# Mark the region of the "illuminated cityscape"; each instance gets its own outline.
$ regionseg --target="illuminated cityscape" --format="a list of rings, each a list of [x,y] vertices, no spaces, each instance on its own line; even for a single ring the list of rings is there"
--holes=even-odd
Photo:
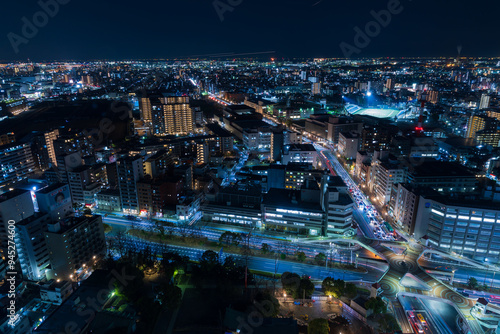
[[[206,333],[319,333],[365,333],[500,334],[500,254],[500,57],[481,15],[494,21],[495,6],[485,14],[471,7],[470,31],[458,47],[445,38],[459,28],[452,16],[465,21],[465,6],[434,6],[435,13],[443,16],[442,28],[417,27],[419,22],[436,18],[410,2],[393,1],[372,10],[373,4],[338,4],[338,21],[327,26],[325,12],[335,6],[326,0],[280,5],[221,0],[191,8],[185,4],[158,5],[158,13],[146,4],[135,10],[117,8],[117,13],[137,20],[99,22],[103,13],[75,12],[76,4],[61,0],[42,0],[30,7],[34,14],[5,19],[5,46],[0,54],[0,334],[48,333]],[[64,12],[89,31],[62,25]],[[294,26],[303,14],[304,31]],[[108,27],[133,24],[120,31]],[[367,16],[352,14],[365,9]],[[269,27],[256,26],[269,20]]]

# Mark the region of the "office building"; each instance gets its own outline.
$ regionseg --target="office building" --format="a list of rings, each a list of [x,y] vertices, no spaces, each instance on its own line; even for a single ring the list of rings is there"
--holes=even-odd
[[[500,254],[500,210],[499,203],[482,199],[458,198],[440,195],[436,196],[427,196],[420,200],[419,211],[415,225],[415,237],[420,238],[426,235],[430,246],[438,248],[446,252],[452,252],[478,260],[485,261],[498,262]]]
[[[360,138],[359,134],[351,132],[347,133],[343,132],[339,134],[338,151],[341,156],[349,160],[356,159],[357,153],[360,147]]]
[[[310,118],[305,120],[305,131],[319,138],[328,140],[334,144],[338,144],[340,132],[349,132],[353,131],[361,134],[363,127],[363,123],[356,121],[349,117],[335,117],[328,114],[322,114],[320,115],[311,115]]]
[[[202,208],[204,218],[215,223],[241,225],[260,228],[262,225],[261,211],[262,189],[261,185],[249,183],[236,183],[236,184],[221,188],[215,195],[207,195],[207,199]]]
[[[421,161],[419,164],[409,167],[407,181],[411,184],[420,187],[429,187],[437,191],[442,194],[469,193],[477,192],[478,188],[478,181],[475,175],[460,163],[431,160]]]
[[[298,163],[307,163],[312,164],[314,168],[318,168],[321,162],[318,154],[316,150],[312,144],[293,144],[284,146],[284,151],[282,157],[282,164],[286,165],[291,162]]]
[[[354,203],[352,199],[348,194],[347,187],[340,177],[335,177],[327,175],[324,175],[321,182],[321,203],[323,210],[326,214],[325,233],[328,236],[340,236],[354,235],[355,231],[352,226],[352,216],[354,208]]]
[[[320,198],[320,190],[317,183],[310,182],[299,191],[276,189],[272,188],[264,197],[262,203],[262,213],[263,227],[269,231],[274,231],[305,235],[319,236],[324,235],[325,227],[325,213],[321,207]]]

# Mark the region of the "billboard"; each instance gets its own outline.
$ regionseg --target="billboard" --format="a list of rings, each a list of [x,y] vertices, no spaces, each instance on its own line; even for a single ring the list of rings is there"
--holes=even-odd
[[[68,185],[63,185],[51,191],[44,193],[38,193],[37,197],[38,204],[41,211],[48,212],[55,210],[71,202],[71,197],[69,187]]]

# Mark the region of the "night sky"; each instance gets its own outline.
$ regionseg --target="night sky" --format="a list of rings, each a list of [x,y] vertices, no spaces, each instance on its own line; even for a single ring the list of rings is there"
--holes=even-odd
[[[385,9],[392,0],[367,0],[349,1],[327,0],[217,0],[223,4],[233,3],[232,10],[224,12],[222,22],[214,6],[214,0],[139,0],[58,0],[67,3],[59,6],[59,10],[35,35],[24,40],[28,44],[18,44],[19,52],[15,53],[8,36],[11,32],[22,38],[23,16],[33,23],[33,15],[42,9],[36,0],[3,1],[0,13],[0,60],[6,61],[30,59],[34,61],[52,60],[145,59],[184,57],[224,53],[250,53],[275,51],[275,57],[343,57],[339,43],[344,42],[354,46],[355,25],[364,30],[366,24],[374,19],[369,12]],[[462,56],[500,56],[500,44],[498,40],[498,14],[500,10],[500,2],[488,1],[400,0],[401,12],[393,15],[389,24],[385,27],[352,57],[421,56],[457,56],[457,45],[462,45]],[[40,0],[48,2],[56,0]]]

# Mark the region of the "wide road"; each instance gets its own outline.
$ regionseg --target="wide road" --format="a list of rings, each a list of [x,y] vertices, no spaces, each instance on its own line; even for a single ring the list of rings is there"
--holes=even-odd
[[[288,271],[302,275],[311,276],[311,279],[320,281],[329,276],[343,279],[347,281],[353,281],[376,282],[381,279],[387,268],[382,265],[376,266],[371,264],[359,263],[359,267],[367,272],[354,272],[337,269],[326,269],[322,266],[313,265],[273,259],[250,256],[248,259],[248,265],[249,269],[274,273],[281,274]],[[128,236],[121,241],[125,249],[143,250],[148,247],[157,257],[166,251],[173,251],[183,256],[187,256],[192,260],[198,260],[205,251],[204,249],[163,244],[146,241],[136,237]],[[223,258],[229,255],[244,261],[243,255],[225,254],[223,251]],[[115,246],[118,242],[115,237],[108,237],[114,240]]]
[[[328,256],[329,261],[341,263],[351,263],[351,257],[354,261],[354,256],[348,248],[344,249],[338,246],[330,247],[328,242],[315,241],[314,243],[301,243],[300,239],[292,241],[282,240],[266,236],[257,230],[241,230],[236,227],[228,225],[226,229],[220,229],[208,227],[196,226],[190,229],[174,227],[164,226],[165,232],[171,231],[174,235],[189,234],[193,234],[207,238],[209,240],[218,242],[221,235],[226,231],[240,232],[250,236],[249,241],[249,246],[253,249],[260,250],[263,243],[267,243],[271,249],[289,255],[293,255],[300,251],[304,252],[309,259],[313,259],[318,253],[322,253]],[[142,220],[132,221],[123,217],[109,216],[103,218],[103,222],[113,227],[111,233],[112,237],[118,231],[124,232],[131,228],[140,229],[148,231],[157,231],[156,224],[149,221]],[[384,268],[384,264],[381,264],[382,268]]]
[[[383,226],[379,227],[382,233],[376,237],[375,232],[376,226],[371,222],[376,222],[377,224],[381,224],[383,220],[381,219],[379,214],[369,200],[359,188],[357,184],[353,181],[332,152],[324,149],[319,145],[315,145],[320,155],[326,162],[328,168],[341,178],[348,187],[353,198],[355,209],[353,213],[353,217],[365,236],[369,238],[374,238],[386,240],[391,238]],[[368,217],[370,213],[373,217]]]

